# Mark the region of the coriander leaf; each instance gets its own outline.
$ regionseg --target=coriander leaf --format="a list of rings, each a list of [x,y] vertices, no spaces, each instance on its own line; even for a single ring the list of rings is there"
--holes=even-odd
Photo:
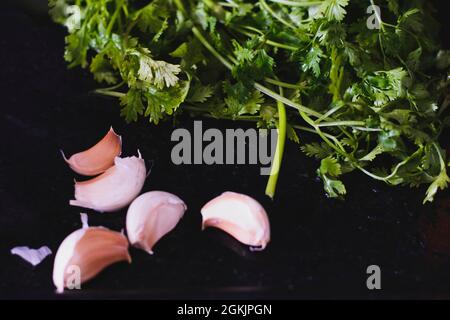
[[[258,123],[258,127],[261,128],[272,128],[276,125],[277,119],[276,121],[277,109],[271,106],[267,105],[262,105],[260,109],[260,113],[259,114],[261,118],[261,119]]]
[[[238,114],[240,115],[243,114],[253,114],[257,113],[260,109],[261,106],[264,101],[264,97],[260,91],[254,90],[245,102],[241,107]]]
[[[121,115],[125,117],[125,120],[129,123],[133,121],[137,121],[138,115],[142,115],[144,111],[144,106],[142,100],[142,94],[140,90],[136,89],[130,89],[127,94],[120,99],[120,102],[122,106]]]
[[[194,68],[195,70],[196,65],[205,60],[205,58],[202,52],[202,47],[200,43],[195,39],[190,39],[189,41],[185,42],[178,46],[175,50],[170,53],[170,56],[177,58],[181,58],[181,67],[184,69],[189,69]]]
[[[399,17],[398,22],[399,27],[402,28],[408,29],[415,32],[419,33],[422,31],[423,27],[420,10],[418,8],[414,8],[407,11]]]
[[[407,59],[406,63],[411,70],[416,71],[419,69],[421,61],[420,61],[422,54],[422,47],[420,47],[415,50],[409,53]]]
[[[424,200],[424,203],[429,202],[433,202],[435,196],[438,190],[439,189],[443,190],[448,187],[448,183],[450,183],[450,179],[447,174],[445,168],[444,168],[437,177],[435,177],[432,183],[429,187],[426,192],[426,196]]]
[[[382,154],[385,150],[383,146],[384,145],[377,145],[375,148],[363,157],[358,160],[363,161],[373,161],[378,155]]]
[[[187,102],[196,103],[203,103],[209,98],[213,95],[215,89],[213,86],[209,85],[204,85],[197,83],[193,86],[192,86],[186,99]]]
[[[311,157],[314,157],[320,160],[321,159],[326,158],[331,154],[333,150],[324,142],[318,143],[320,142],[312,142],[314,143],[306,144],[300,148],[307,155]]]
[[[227,95],[224,100],[227,106],[226,114],[230,115],[234,117],[244,114],[253,114],[257,113],[261,106],[264,101],[264,98],[260,92],[256,90],[248,90],[243,84],[239,82],[233,85],[227,82],[224,85],[224,91]]]
[[[295,143],[300,143],[300,139],[295,130],[291,125],[287,124],[286,127],[286,131],[288,139],[294,142]]]
[[[335,177],[339,176],[342,172],[341,170],[341,166],[336,159],[331,157],[327,157],[327,158],[322,159],[321,164],[319,169],[321,174],[325,175],[329,175]]]
[[[241,46],[238,42],[234,41],[234,46],[235,48],[234,53],[237,59],[237,64],[232,68],[232,73],[236,80],[238,80],[250,85],[251,85],[256,81],[262,80],[265,77],[273,74],[274,60],[272,57],[270,57],[264,49],[257,49],[257,50],[250,48]]]
[[[49,13],[52,19],[56,22],[62,24],[65,22],[66,18],[66,9],[68,5],[66,0],[49,0],[48,3],[50,10],[49,8]]]
[[[78,29],[80,28],[81,24],[82,16],[82,12],[80,7],[76,5],[70,5],[65,8],[65,13],[67,16],[66,20],[64,24],[67,28],[69,32],[73,32]]]
[[[137,73],[138,79],[147,83],[154,85],[158,88],[161,89],[165,87],[170,87],[175,86],[178,82],[179,78],[177,76],[181,71],[181,66],[168,63],[164,61],[155,60],[151,58],[149,49],[142,49],[139,51],[134,49],[130,49],[128,54],[138,57],[139,61],[139,69]]]
[[[152,41],[157,41],[165,30],[168,28],[168,23],[169,13],[166,7],[161,0],[156,0],[146,6],[137,12],[137,24],[139,28],[142,32],[147,32],[155,34]]]
[[[306,72],[306,71],[311,70],[315,76],[315,77],[319,77],[319,76],[321,72],[320,67],[320,63],[321,59],[324,55],[322,50],[319,47],[313,46],[306,55],[306,57],[305,58],[301,60],[302,66],[302,70]]]
[[[429,187],[426,192],[426,196],[423,202],[424,203],[433,201],[438,189],[442,190],[448,187],[448,183],[450,183],[450,178],[448,177],[446,169],[447,165],[441,150],[435,143],[433,146],[436,151],[438,155],[440,170],[439,174],[435,177],[434,177],[433,181]]]
[[[147,99],[147,106],[145,112],[145,116],[148,116],[151,122],[158,124],[162,118],[163,114],[172,115],[185,100],[189,90],[190,85],[190,81],[180,81],[177,85],[170,87],[162,89],[157,88],[151,86],[145,94],[145,98]]]
[[[340,165],[336,159],[331,157],[328,157],[321,160],[321,164],[317,172],[317,173],[322,180],[323,181],[324,189],[329,197],[334,198],[338,198],[346,193],[346,189],[344,184],[339,180],[334,178],[341,175],[342,171]]]
[[[84,28],[83,28],[73,33],[68,35],[65,39],[66,43],[66,47],[64,55],[65,60],[69,63],[69,67],[71,68],[79,65],[84,68],[87,66],[87,53],[89,48],[88,45],[88,37]]]
[[[346,10],[344,8],[348,5],[349,1],[350,0],[324,0],[319,9],[320,12],[329,20],[333,20],[342,21],[344,18],[346,14]]]
[[[117,83],[117,79],[114,73],[111,69],[111,65],[110,64],[103,53],[99,53],[92,59],[90,67],[90,71],[94,74],[94,79],[99,82],[105,82],[109,84],[113,84]]]
[[[324,189],[329,197],[334,198],[338,198],[346,194],[346,190],[345,186],[342,181],[330,178],[325,175],[322,175],[321,177],[323,181],[324,187]]]
[[[387,0],[388,4],[388,7],[390,11],[397,15],[399,14],[399,5],[398,0]]]

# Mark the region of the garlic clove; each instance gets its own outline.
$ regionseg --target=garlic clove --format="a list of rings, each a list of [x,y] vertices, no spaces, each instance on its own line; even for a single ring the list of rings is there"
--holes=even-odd
[[[74,171],[82,175],[91,176],[102,173],[109,168],[114,165],[114,160],[116,156],[120,156],[122,147],[122,143],[121,136],[117,135],[111,127],[107,134],[95,145],[89,149],[75,154],[68,159],[67,159],[61,150],[64,159]]]
[[[202,228],[211,227],[219,228],[228,233],[241,242],[250,246],[252,250],[263,250],[270,240],[270,226],[268,217],[266,212],[259,202],[246,195],[233,192],[224,192],[224,193],[208,202],[201,210],[202,218],[203,216]]]
[[[128,239],[121,233],[112,231],[102,227],[85,227],[75,231],[65,238],[59,247],[55,257],[53,273],[53,280],[58,292],[62,292],[70,280],[74,266],[79,270],[79,284],[83,283],[93,278],[105,268],[113,263],[121,261],[127,261],[131,264],[131,258],[128,251]]]
[[[127,213],[126,222],[127,234],[131,245],[138,247],[146,251],[150,254],[153,254],[152,248],[160,239],[174,228],[182,217],[187,208],[184,202],[178,197],[169,193],[161,191],[153,191],[142,194],[131,203]]]
[[[100,175],[90,180],[79,182],[75,181],[75,200],[70,200],[70,205],[93,209],[102,212],[111,212],[116,211],[126,206],[138,196],[144,184],[146,177],[146,169],[144,161],[139,153],[139,157],[115,158],[115,165]]]

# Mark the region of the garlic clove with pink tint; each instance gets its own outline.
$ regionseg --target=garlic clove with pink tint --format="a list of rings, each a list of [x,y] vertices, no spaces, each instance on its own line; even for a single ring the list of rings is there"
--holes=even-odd
[[[134,156],[125,158],[116,157],[114,161],[115,165],[100,175],[87,181],[75,182],[75,200],[70,200],[70,205],[88,208],[101,212],[111,212],[119,210],[132,202],[139,194],[144,184],[147,175],[144,161],[139,153],[139,157]]]
[[[211,227],[215,227],[223,230],[244,244],[251,246],[250,250],[263,250],[270,240],[270,226],[268,217],[266,212],[259,202],[252,198],[246,195],[233,192],[224,192],[224,193],[208,202],[201,210],[203,220],[202,224],[202,228]]]
[[[112,127],[111,127],[107,134],[94,146],[84,151],[74,154],[68,160],[62,151],[61,151],[65,161],[68,163],[72,170],[82,175],[91,176],[102,173],[112,166],[113,166],[115,157],[120,156],[122,148],[122,141],[120,136],[115,133]]]
[[[91,279],[111,264],[121,261],[127,261],[131,264],[131,258],[128,251],[128,239],[121,233],[117,232],[101,227],[89,227],[85,224],[83,228],[75,231],[65,238],[59,247],[55,257],[53,273],[53,280],[58,292],[63,292],[65,287],[67,287],[75,281],[79,281],[79,285]],[[80,279],[73,278],[74,276],[79,278]]]
[[[131,204],[127,213],[126,222],[127,234],[131,245],[141,248],[151,254],[153,254],[152,248],[160,239],[174,228],[182,217],[187,208],[184,202],[178,197],[169,193],[161,191],[152,191],[143,194],[134,200]]]

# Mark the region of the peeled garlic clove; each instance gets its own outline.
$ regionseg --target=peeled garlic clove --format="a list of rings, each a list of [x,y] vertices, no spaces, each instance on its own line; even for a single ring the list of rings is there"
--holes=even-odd
[[[74,171],[82,175],[91,176],[102,173],[109,168],[114,165],[114,160],[116,156],[120,156],[122,145],[121,137],[115,133],[112,126],[108,132],[101,141],[89,149],[73,155],[68,159],[65,157],[63,152],[61,150],[64,159]]]
[[[108,266],[116,262],[123,261],[127,261],[131,264],[131,258],[128,251],[128,242],[126,237],[121,233],[109,230],[102,227],[85,227],[75,231],[65,238],[57,251],[54,263],[53,276],[53,280],[58,292],[63,292],[64,288],[72,281],[71,277],[75,275],[74,270],[78,270],[80,284],[85,282],[91,279]]]
[[[100,175],[90,180],[79,182],[75,182],[75,200],[70,200],[70,205],[93,209],[102,212],[111,212],[116,211],[126,206],[137,197],[143,186],[146,178],[146,169],[144,161],[139,153],[139,157],[115,158],[115,165]]]
[[[183,201],[178,197],[169,193],[161,191],[152,191],[143,194],[133,201],[128,210],[126,220],[127,234],[131,244],[144,250],[153,255],[152,249],[156,242],[160,240],[163,236],[175,228],[175,227],[186,211],[187,207]]]
[[[224,192],[224,193],[208,202],[201,210],[202,218],[203,216],[202,228],[211,227],[215,227],[223,230],[228,233],[241,242],[256,248],[250,248],[254,250],[263,250],[270,240],[270,226],[267,214],[263,207],[255,200],[247,195],[231,192]]]

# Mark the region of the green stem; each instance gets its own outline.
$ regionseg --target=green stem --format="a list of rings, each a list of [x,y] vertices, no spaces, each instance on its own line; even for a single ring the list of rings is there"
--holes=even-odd
[[[300,130],[307,132],[317,134],[318,136],[318,132],[312,128],[299,125],[294,124],[289,126],[293,127],[292,128]],[[323,135],[332,140],[335,137],[329,134],[325,133],[323,133]]]
[[[266,39],[265,38],[265,43],[273,47],[294,51],[298,50],[298,48],[293,46],[281,43],[272,40]],[[243,28],[235,27],[231,26],[231,28],[242,34],[247,36],[250,37],[254,36],[256,34],[243,30],[241,29]],[[255,28],[246,26],[244,28],[255,32],[261,36],[265,35],[259,30]]]
[[[174,2],[176,6],[181,12],[184,16],[187,16],[187,12],[181,0],[174,0]]]
[[[276,149],[269,179],[266,188],[265,192],[272,200],[274,196],[283,157],[284,149],[286,138],[286,126],[287,120],[285,107],[281,101],[277,101],[278,113],[279,117],[278,126],[278,133]],[[283,96],[283,90],[280,86],[280,95]]]
[[[109,96],[118,98],[122,98],[122,97],[126,96],[126,94],[121,92],[113,91],[104,91],[100,89],[96,89],[98,90],[94,90],[94,93],[99,94],[105,96]]]
[[[326,112],[323,116],[316,120],[316,123],[319,123],[326,119],[330,117],[336,112],[344,106],[341,105],[337,105],[337,106],[333,108]]]
[[[110,36],[116,20],[122,9],[123,4],[123,0],[117,0],[116,3],[116,8],[107,27],[106,32],[107,35]]]
[[[119,83],[110,87],[100,88],[99,88],[94,91],[99,91],[103,92],[108,91],[112,91],[119,88],[125,84],[125,81],[123,81]]]
[[[324,122],[316,124],[317,127],[323,127],[342,126],[364,126],[366,122],[362,121],[331,121],[329,122]]]
[[[273,2],[290,6],[301,7],[307,7],[320,5],[324,2],[323,1],[305,2],[298,2],[286,0],[271,0],[269,1]]]
[[[227,68],[228,68],[230,71],[233,67],[230,62],[229,62],[213,47],[210,44],[203,36],[199,30],[198,31],[197,27],[193,27],[192,30],[193,33],[197,38],[210,52],[212,54]]]
[[[261,117],[257,115],[253,116],[251,115],[229,116],[216,116],[209,114],[207,109],[201,107],[188,104],[183,104],[182,107],[183,110],[186,110],[200,113],[205,117],[217,119],[231,120],[233,121],[238,120],[255,122],[260,121]]]
[[[286,105],[287,105],[296,109],[299,111],[304,112],[313,116],[319,118],[323,115],[322,114],[311,109],[303,106],[288,99],[276,93],[264,86],[258,83],[255,83],[254,86],[257,90],[269,96],[277,101],[279,101]]]
[[[259,2],[262,8],[265,10],[277,20],[289,28],[296,30],[297,28],[293,25],[288,22],[281,17],[275,12],[272,9],[265,1],[266,0],[259,0]]]
[[[306,122],[314,128],[317,133],[325,142],[326,143],[339,154],[345,158],[352,160],[352,156],[348,155],[344,147],[343,146],[335,136],[328,136],[320,130],[320,129],[314,122],[306,113],[302,112],[300,112],[301,117],[303,118],[305,122]],[[329,140],[331,139],[332,141]]]
[[[304,89],[304,86],[302,85],[288,83],[277,80],[270,78],[265,78],[264,81],[271,84],[281,87],[289,89],[297,90],[297,89],[301,90]]]
[[[393,171],[388,176],[384,177],[379,176],[372,173],[366,170],[357,163],[355,161],[355,166],[361,171],[374,179],[381,181],[388,182],[390,182],[388,180],[394,177],[397,173],[400,168],[406,164],[419,153],[421,152],[422,147],[415,152],[404,160],[396,165]]]

